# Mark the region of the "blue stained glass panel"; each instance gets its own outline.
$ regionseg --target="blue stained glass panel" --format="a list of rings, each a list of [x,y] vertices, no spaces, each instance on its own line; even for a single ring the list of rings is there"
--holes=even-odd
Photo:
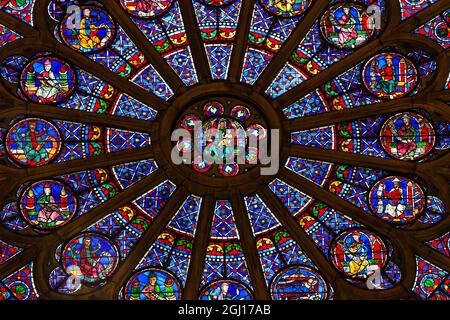
[[[214,217],[211,232],[211,239],[239,239],[237,228],[235,222],[233,210],[229,201],[225,200],[221,201],[217,201],[215,207]]]
[[[209,64],[211,71],[212,76],[214,80],[226,79],[227,78],[230,62],[231,54],[233,49],[233,45],[229,44],[205,44],[205,47],[208,58]]]
[[[253,232],[255,236],[269,231],[274,229],[281,225],[279,222],[266,205],[257,194],[253,196],[244,197],[247,208],[247,211],[249,216]]]

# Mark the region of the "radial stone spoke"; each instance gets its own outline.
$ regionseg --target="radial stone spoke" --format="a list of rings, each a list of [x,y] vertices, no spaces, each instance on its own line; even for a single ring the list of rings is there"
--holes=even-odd
[[[379,50],[387,46],[380,38],[371,41],[365,45],[326,69],[318,74],[318,75],[308,79],[299,85],[280,96],[276,100],[283,108],[292,104],[302,97],[306,95],[337,76],[341,74],[359,62],[372,55],[374,51]]]
[[[395,31],[397,33],[408,32],[412,32],[419,27],[424,24],[431,20],[441,13],[442,13],[450,8],[450,2],[446,1],[438,1],[425,8],[423,11],[419,12],[411,18],[407,19],[398,26]]]
[[[242,0],[240,14],[237,27],[235,45],[232,52],[231,61],[229,69],[229,78],[231,82],[239,82],[242,70],[246,48],[247,49],[248,35],[250,28],[254,5],[256,0]]]
[[[401,98],[396,100],[388,101],[370,105],[349,109],[339,110],[323,113],[317,115],[299,118],[291,120],[284,120],[283,127],[288,132],[290,132],[322,127],[350,121],[372,117],[380,115],[380,111],[385,114],[408,111],[412,109],[414,105],[429,111],[433,111],[445,114],[450,116],[447,106],[442,106],[433,101],[427,101],[427,97],[422,94],[417,95],[419,96]]]
[[[198,298],[206,253],[209,242],[211,229],[214,215],[215,203],[215,198],[211,196],[207,196],[203,198],[199,215],[194,242],[194,246],[192,251],[191,262],[189,266],[185,288],[183,294],[183,299],[189,300],[193,300]]]
[[[278,220],[287,230],[308,256],[323,273],[327,281],[332,285],[341,277],[337,271],[325,257],[315,244],[301,228],[295,219],[281,203],[269,188],[266,186],[260,190],[259,194],[261,198]]]
[[[282,46],[280,50],[272,60],[260,76],[255,84],[255,90],[264,91],[278,74],[288,60],[295,49],[308,33],[316,20],[320,17],[320,15],[329,4],[329,0],[317,0],[312,2],[311,6],[303,19],[297,25],[295,29],[284,44]]]
[[[183,17],[183,20],[186,26],[186,32],[190,45],[192,51],[192,55],[197,72],[200,82],[211,79],[211,74],[205,49],[204,48],[200,30],[197,21],[192,1],[187,0],[179,0],[180,9]]]
[[[129,17],[126,13],[124,15],[124,10],[117,1],[107,0],[100,0],[101,3],[107,8],[127,34],[152,65],[167,82],[169,86],[173,89],[184,87],[184,85],[182,81],[170,66],[156,50],[143,33]]]
[[[8,14],[4,12],[0,11],[0,18],[1,24],[2,24],[18,33],[22,36],[27,37],[37,37],[38,35],[38,31],[29,25]]]
[[[118,294],[121,288],[126,282],[128,278],[140,262],[161,233],[176,213],[189,194],[184,187],[180,187],[175,190],[167,204],[162,209],[160,214],[158,214],[152,222],[148,230],[146,230],[134,249],[122,264],[118,271],[113,276],[111,280],[116,286],[115,293]]]
[[[62,108],[56,106],[27,103],[23,103],[20,101],[17,106],[4,112],[0,112],[0,115],[14,118],[17,116],[25,114],[30,117],[40,117],[44,118],[80,122],[87,124],[92,124],[98,126],[102,126],[141,132],[151,132],[157,129],[158,122],[151,122],[144,120],[134,119],[112,115],[104,114],[91,113],[84,111]],[[2,103],[0,103],[1,108]]]
[[[353,205],[334,194],[324,189],[312,182],[298,175],[293,175],[293,173],[285,168],[281,168],[279,175],[279,178],[287,183],[313,197],[325,203],[331,207],[339,211],[344,213],[361,224],[368,226],[386,235],[390,233],[394,228],[392,225],[377,218],[367,213],[361,209]]]
[[[355,154],[347,152],[332,150],[327,150],[318,148],[301,146],[302,145],[289,145],[289,154],[295,156],[327,162],[352,165],[377,169],[383,169],[395,171],[408,174],[417,174],[417,167],[421,165],[414,162],[407,162],[400,160],[392,159],[388,159],[366,156],[359,154]]]
[[[271,60],[265,67],[253,86],[241,82],[255,4],[262,0],[241,0],[239,17],[235,17],[235,1],[206,1],[208,10],[198,11],[193,0],[175,0],[158,3],[158,8],[139,10],[137,1],[129,1],[138,11],[146,11],[151,16],[140,18],[148,24],[150,35],[142,31],[120,0],[98,0],[98,5],[108,12],[133,43],[114,44],[136,48],[156,70],[150,80],[157,87],[155,90],[165,90],[165,84],[159,84],[159,75],[174,92],[167,100],[113,71],[117,49],[83,53],[59,41],[57,24],[49,11],[51,0],[35,0],[32,26],[18,17],[23,17],[28,7],[18,9],[6,1],[0,7],[17,11],[10,14],[0,9],[0,24],[7,28],[0,36],[0,240],[23,250],[10,258],[6,248],[0,248],[0,280],[33,263],[33,284],[41,300],[118,299],[122,290],[152,246],[191,194],[202,197],[197,222],[192,220],[193,212],[185,212],[185,223],[196,226],[182,299],[198,299],[206,271],[205,260],[210,243],[217,198],[230,201],[255,300],[271,299],[270,281],[266,280],[266,261],[260,259],[257,240],[269,231],[255,234],[244,196],[257,194],[281,225],[269,233],[286,230],[333,289],[335,299],[422,299],[412,291],[416,284],[416,258],[421,257],[450,274],[450,257],[426,243],[441,238],[450,229],[450,215],[443,215],[438,223],[424,224],[420,218],[410,224],[399,227],[338,196],[328,184],[321,186],[283,166],[275,176],[262,176],[259,170],[262,165],[240,164],[226,166],[213,165],[210,168],[202,163],[174,165],[170,153],[181,145],[170,140],[174,128],[189,127],[198,118],[207,121],[214,130],[230,120],[231,125],[248,128],[259,124],[270,134],[270,129],[280,129],[280,158],[296,157],[335,164],[373,169],[419,182],[427,197],[425,198],[428,210],[434,205],[431,196],[441,199],[447,212],[450,206],[450,150],[438,147],[446,143],[443,123],[450,122],[450,90],[449,91],[450,49],[445,41],[446,26],[429,22],[450,9],[450,0],[428,1],[425,9],[400,0],[382,0],[385,12],[380,33],[352,52],[342,51],[319,40],[321,47],[313,49],[318,58],[329,61],[326,68],[272,100],[266,93],[301,42],[305,53],[317,44],[313,38],[308,45],[309,33],[326,10],[337,3],[327,0],[314,0]],[[324,252],[316,241],[267,184],[275,177],[374,232],[393,249],[387,261],[394,263],[402,274],[398,284],[387,290],[369,290],[363,280],[355,284],[336,268],[330,252]],[[59,293],[64,283],[53,289],[48,279],[56,267],[61,267],[56,248],[78,236],[93,224],[110,223],[121,230],[130,226],[105,218],[116,210],[129,204],[168,179],[177,187],[115,271],[98,287],[83,286],[75,295]],[[21,231],[14,231],[15,225],[26,221],[22,194],[31,183],[100,168],[112,171],[116,165],[154,159],[158,165],[157,171],[141,172],[145,167],[130,166],[122,173],[134,178],[147,175],[85,213],[49,232],[37,232],[33,226]],[[383,116],[383,120],[404,112],[421,113],[432,123],[437,137],[434,147],[424,160],[405,161],[344,151],[340,145],[332,150],[292,144],[292,133],[332,126],[338,132],[342,125]],[[350,69],[365,63],[371,57],[383,51],[403,52],[415,64],[419,82],[412,92],[396,100],[379,98],[380,103],[364,105],[364,95],[349,85],[346,96],[359,100],[352,109],[335,110],[339,105],[330,106],[325,112],[288,120],[285,109],[317,89],[324,92],[324,86]],[[43,148],[49,155],[55,153],[56,138],[49,134],[17,131],[14,139],[6,139],[9,129],[23,118],[43,118],[56,124],[58,120],[86,124],[95,127],[145,133],[152,137],[152,145],[57,163],[52,161],[41,166],[22,167],[13,164],[12,154],[22,155],[32,160],[33,153],[41,154]],[[57,87],[48,81],[65,73],[52,69],[44,79],[35,76],[46,70],[22,69],[37,53],[56,55],[72,66],[84,70],[94,77],[79,83],[79,90],[96,87],[97,78],[158,112],[153,120],[144,120],[150,111],[131,105],[129,111],[137,114],[128,114],[130,117],[101,113],[103,108],[93,112],[64,108],[50,102],[46,105],[25,101],[21,86],[26,85],[27,91]],[[214,81],[204,43],[209,43],[201,32],[198,21],[220,18],[210,29],[226,28],[238,18],[233,42],[216,40],[210,43],[233,45],[227,79]],[[163,56],[189,48],[200,84],[187,87],[183,80],[192,70],[177,56],[177,72]],[[254,28],[269,29],[281,37],[289,23],[277,25],[278,18],[265,7]],[[174,35],[180,35],[169,6],[178,5],[189,45],[184,43],[177,47]],[[83,27],[75,28],[73,41],[101,41],[101,35],[94,32],[82,33]],[[379,139],[379,132],[361,134],[361,130],[348,139]],[[51,204],[63,212],[63,192],[50,199]],[[26,210],[44,211],[38,208],[33,195],[26,201]],[[162,37],[151,30],[153,21],[164,29]],[[415,31],[425,25],[430,25],[430,35],[423,35]],[[134,139],[135,135],[124,135],[111,145],[120,144],[123,139]],[[85,142],[85,132],[68,129]],[[402,10],[411,10],[411,17],[402,20]],[[78,207],[86,207],[85,197],[78,197]],[[228,147],[229,137],[223,134],[220,143]],[[347,230],[342,224],[330,241],[336,241],[336,234]],[[20,35],[19,39],[9,38],[9,29]],[[175,45],[164,48],[166,36]],[[103,93],[85,94],[94,99]],[[282,260],[286,267],[292,267],[294,263]],[[269,0],[260,5],[278,5]],[[325,226],[325,220],[318,218],[318,224]],[[220,266],[228,270],[227,259]],[[371,70],[372,81],[379,81]],[[259,68],[256,55],[254,68]],[[382,81],[387,81],[377,69]],[[95,6],[95,3],[79,4]]]
[[[450,257],[444,255],[433,249],[425,244],[415,240],[410,240],[415,253],[416,253],[421,257],[427,260],[436,265],[447,272],[450,273]]]
[[[266,300],[271,298],[267,287],[257,248],[256,243],[248,216],[244,200],[242,196],[238,194],[231,194],[231,201],[236,222],[246,258],[251,280],[252,281],[255,293],[255,299],[260,300]]]
[[[113,166],[126,163],[144,160],[153,158],[153,148],[150,146],[146,147],[126,150],[110,153],[108,153],[90,158],[81,159],[55,164],[51,164],[44,167],[35,167],[27,170],[27,180],[36,180],[75,172],[83,170],[91,170],[97,168]]]
[[[166,178],[164,174],[161,170],[157,170],[150,175],[126,189],[122,191],[110,199],[101,204],[82,216],[58,229],[57,233],[61,236],[61,238],[66,240],[71,238],[94,223],[102,219],[116,209],[129,203],[137,198],[141,195],[162,183]]]
[[[8,276],[22,267],[31,262],[32,262],[39,252],[39,246],[35,246],[26,249],[20,253],[4,263],[0,265],[0,280]]]
[[[112,166],[124,163],[153,158],[152,146],[149,147],[120,151],[113,153],[108,153],[98,156],[70,161],[39,167],[35,167],[27,169],[17,169],[0,166],[0,173],[6,174],[9,181],[14,181],[1,191],[5,194],[5,190],[11,191],[16,189],[21,185],[28,181],[41,180],[65,174],[73,173],[84,170],[90,170],[103,167]]]
[[[156,110],[160,110],[170,106],[168,103],[155,95],[130,81],[127,81],[115,73],[103,67],[95,62],[84,56],[75,52],[71,49],[62,44],[56,42],[52,44],[48,44],[49,48],[53,50],[57,54],[69,61],[77,65],[81,68],[89,72],[102,79],[106,79],[111,85],[123,92],[142,102],[147,104]]]

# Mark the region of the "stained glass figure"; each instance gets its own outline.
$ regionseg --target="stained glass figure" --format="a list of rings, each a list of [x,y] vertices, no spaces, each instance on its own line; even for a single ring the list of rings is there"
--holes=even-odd
[[[30,101],[45,104],[60,102],[68,97],[75,88],[76,79],[74,71],[67,63],[58,58],[49,56],[50,57],[39,57],[28,63],[28,64],[24,69],[21,76],[21,89]]]
[[[378,215],[382,219],[390,222],[399,223],[409,223],[423,212],[425,205],[425,196],[424,192],[416,182],[402,177],[386,177],[374,185],[369,193],[370,205],[372,211]]]
[[[260,153],[252,138],[256,137],[258,141],[266,137],[266,125],[260,114],[254,106],[240,103],[231,99],[220,99],[201,102],[194,104],[188,108],[187,112],[179,118],[179,127],[191,131],[191,137],[184,136],[179,138],[176,146],[181,156],[191,155],[191,163],[194,170],[200,173],[207,173],[212,176],[232,177],[245,173],[257,164],[260,157]],[[196,121],[199,127],[195,130]],[[190,162],[186,160],[187,165]]]
[[[321,19],[320,25],[323,36],[329,43],[338,47],[338,48],[351,49],[359,47],[366,43],[373,34],[375,28],[373,18],[367,13],[367,9],[358,4],[339,4],[333,6],[325,12]]]
[[[352,278],[366,278],[376,270],[380,270],[386,263],[388,256],[388,251],[386,245],[381,238],[368,230],[358,229],[343,231],[334,241],[331,248],[331,255],[332,261],[336,268],[347,277]]]
[[[90,53],[104,49],[111,43],[115,34],[115,24],[111,17],[104,11],[96,7],[90,6],[80,7],[81,20],[74,22],[72,15],[68,15],[61,21],[61,36],[65,43],[76,50],[85,53]]]
[[[90,284],[97,284],[108,278],[115,270],[119,261],[119,253],[117,247],[106,237],[93,233],[84,233],[70,240],[65,246],[62,251],[62,265],[65,269],[67,274],[76,270],[79,278],[84,282]]]
[[[172,4],[173,0],[121,0],[122,5],[129,13],[138,17],[146,18],[150,18],[158,16],[163,14],[169,9]]]
[[[44,120],[33,118],[29,118],[20,121],[12,125],[8,132],[5,140],[8,153],[11,158],[19,164],[25,166],[37,166],[47,164],[57,157],[61,148],[61,137],[57,128],[51,123]]]
[[[272,279],[271,288],[272,298],[276,300],[322,300],[326,299],[328,292],[328,287],[322,276],[315,271],[308,267],[299,265],[295,266],[295,265],[281,271]]]
[[[393,53],[384,53],[375,56],[368,61],[364,68],[363,73],[364,84],[369,91],[378,97],[386,99],[393,99],[402,97],[414,90],[418,80],[417,72],[413,63],[407,58],[399,54]]]
[[[124,295],[125,299],[130,300],[179,300],[181,297],[181,286],[175,275],[172,274],[162,269],[154,268],[148,268],[140,271],[130,278],[125,288]]]
[[[406,160],[413,160],[420,159],[426,156],[431,152],[436,140],[436,134],[432,125],[426,118],[419,114],[411,113],[404,113],[395,115],[386,120],[386,121],[381,128],[380,135],[381,144],[386,152],[397,159]]]
[[[275,15],[283,17],[294,17],[306,11],[310,4],[311,4],[311,0],[277,0],[273,1],[265,0],[260,0],[265,9]]]
[[[46,180],[34,184],[25,190],[20,200],[20,206],[21,212],[26,221],[33,227],[45,229],[54,229],[62,226],[72,219],[77,209],[77,200],[73,192],[70,187],[58,181],[52,180]]]
[[[253,296],[249,288],[244,284],[238,281],[229,279],[223,279],[221,280],[215,281],[207,285],[200,293],[199,300],[252,300]]]

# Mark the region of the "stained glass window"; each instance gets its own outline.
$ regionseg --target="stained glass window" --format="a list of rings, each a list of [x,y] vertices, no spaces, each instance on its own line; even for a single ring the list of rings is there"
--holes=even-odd
[[[0,0],[0,296],[0,300],[72,299],[149,300],[252,300],[413,299],[450,300],[450,164],[450,3],[446,0],[186,0]]]

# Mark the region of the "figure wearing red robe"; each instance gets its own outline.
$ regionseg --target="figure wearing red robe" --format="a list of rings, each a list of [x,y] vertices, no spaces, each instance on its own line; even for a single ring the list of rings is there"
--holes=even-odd
[[[106,270],[99,260],[102,256],[98,253],[101,252],[101,244],[99,243],[96,248],[93,248],[91,238],[87,237],[83,239],[82,248],[80,254],[80,269],[83,275],[89,278],[96,279],[102,279],[103,277],[102,273]]]
[[[378,64],[375,67],[375,72],[379,75],[381,79],[374,86],[382,91],[386,94],[392,94],[395,90],[396,85],[395,76],[395,68],[393,64],[392,56],[388,55],[385,58],[386,64],[380,68]]]
[[[136,10],[146,13],[153,13],[158,7],[156,1],[150,0],[140,0],[137,5],[136,8]]]
[[[402,197],[402,193],[400,189],[397,187],[395,187],[390,191],[389,192],[384,189],[383,191],[383,195],[390,200],[393,204],[397,205]]]

